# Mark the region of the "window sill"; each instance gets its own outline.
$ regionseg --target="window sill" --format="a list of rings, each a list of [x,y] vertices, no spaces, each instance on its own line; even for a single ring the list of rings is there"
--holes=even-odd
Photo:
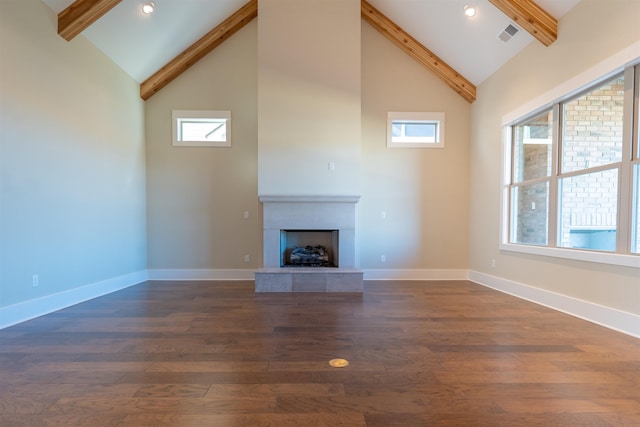
[[[527,245],[523,245],[508,243],[502,243],[499,249],[507,251],[529,254],[568,259],[588,262],[605,264],[636,268],[640,268],[640,255],[632,255],[573,249],[555,248]]]

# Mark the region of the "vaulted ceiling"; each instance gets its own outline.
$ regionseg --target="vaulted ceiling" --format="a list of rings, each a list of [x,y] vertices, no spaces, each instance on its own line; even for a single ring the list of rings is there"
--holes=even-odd
[[[386,37],[439,77],[469,102],[475,100],[475,87],[531,42],[549,46],[558,38],[557,20],[581,0],[362,0],[362,18]],[[141,98],[147,99],[258,15],[258,0],[187,0],[154,0],[156,11],[148,16],[141,12],[142,0],[42,0],[58,14],[58,33],[69,41],[81,33],[141,84]],[[520,31],[506,42],[499,38],[510,24]],[[474,5],[477,10],[476,16],[468,18],[463,13],[465,5]]]

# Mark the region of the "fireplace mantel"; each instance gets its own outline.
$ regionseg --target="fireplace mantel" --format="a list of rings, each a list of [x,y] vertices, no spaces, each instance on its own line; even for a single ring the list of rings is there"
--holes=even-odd
[[[259,200],[263,203],[350,203],[354,204],[358,203],[360,196],[358,195],[260,195]]]
[[[263,270],[256,272],[256,292],[331,291],[362,292],[362,271],[356,269],[355,248],[355,207],[361,196],[354,195],[262,195],[258,197],[263,204]],[[338,268],[322,267],[300,269],[281,266],[281,230],[335,230],[339,231]]]

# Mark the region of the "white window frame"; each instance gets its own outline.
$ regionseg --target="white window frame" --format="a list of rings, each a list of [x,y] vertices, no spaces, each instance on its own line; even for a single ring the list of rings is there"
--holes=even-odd
[[[609,58],[561,85],[542,95],[531,102],[504,116],[502,120],[503,131],[502,135],[503,145],[502,156],[503,172],[501,196],[501,232],[499,249],[507,251],[561,258],[629,267],[640,268],[640,256],[636,254],[557,247],[555,233],[550,230],[548,246],[540,246],[514,243],[510,243],[511,231],[510,191],[512,159],[512,126],[579,93],[588,87],[605,81],[631,67],[640,63],[637,53],[640,46],[640,42]],[[621,209],[618,214],[626,238],[630,239],[632,234],[626,225],[629,221],[628,212],[629,195],[624,194]],[[638,124],[625,123],[625,140],[639,145]],[[557,218],[550,212],[549,227],[556,227]],[[632,166],[639,163],[639,159],[634,157],[628,165]],[[633,113],[627,113],[626,118],[638,119]],[[550,204],[558,195],[550,194]],[[640,80],[636,72],[636,87]],[[629,134],[629,129],[633,129],[633,135]],[[625,105],[625,109],[629,111],[630,106]],[[632,182],[629,178],[626,182]]]
[[[179,147],[231,147],[231,111],[227,110],[172,110],[172,145]],[[213,123],[225,122],[226,132],[226,138],[222,141],[185,140],[181,136],[181,122],[190,120],[205,121],[209,120]]]
[[[444,148],[445,144],[445,112],[387,112],[387,148]],[[405,137],[402,141],[395,141],[392,132],[392,128],[395,122],[408,122],[434,124],[436,125],[436,130],[435,141],[422,141],[418,140],[412,141]]]

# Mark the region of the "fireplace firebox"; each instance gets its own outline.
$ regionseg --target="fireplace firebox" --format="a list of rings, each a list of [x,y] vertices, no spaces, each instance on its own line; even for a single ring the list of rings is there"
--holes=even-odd
[[[261,195],[260,200],[263,204],[263,268],[255,272],[255,292],[363,292],[363,271],[356,268],[355,247],[355,206],[360,196],[326,195]],[[314,263],[313,256],[308,255],[317,252],[319,257],[327,257],[332,267],[300,264],[301,269],[286,265],[285,261],[296,246],[303,249],[298,259]],[[305,251],[309,247],[309,254]]]
[[[280,230],[280,237],[281,267],[338,267],[339,230]]]

